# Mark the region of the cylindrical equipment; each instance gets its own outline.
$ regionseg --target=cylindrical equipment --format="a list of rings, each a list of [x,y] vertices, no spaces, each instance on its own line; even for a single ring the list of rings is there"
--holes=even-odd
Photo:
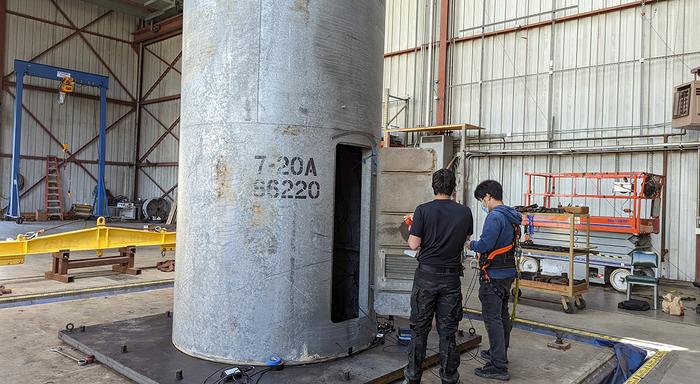
[[[147,199],[143,202],[142,209],[143,219],[146,221],[162,221],[166,220],[170,211],[171,207],[170,203],[166,199],[162,198],[150,198],[152,199]]]
[[[374,177],[380,124],[383,59],[384,0],[328,1],[291,0],[274,2],[214,0],[189,0],[184,3],[182,87],[178,193],[178,227],[172,343],[180,350],[193,356],[229,363],[261,364],[275,353],[289,364],[313,362],[346,355],[371,345],[376,329],[370,292],[373,248]]]

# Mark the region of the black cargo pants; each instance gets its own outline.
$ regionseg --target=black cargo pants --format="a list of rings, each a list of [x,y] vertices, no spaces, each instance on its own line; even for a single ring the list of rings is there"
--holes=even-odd
[[[489,339],[489,352],[491,359],[491,363],[497,368],[507,370],[507,351],[509,344],[511,325],[508,309],[509,292],[514,279],[508,278],[506,279],[492,279],[488,282],[480,279],[479,298],[482,304],[482,316],[487,332]]]
[[[428,335],[432,327],[433,316],[435,315],[437,331],[439,336],[440,374],[443,384],[454,384],[459,382],[458,368],[460,363],[460,356],[457,350],[455,337],[459,323],[463,316],[461,285],[459,272],[453,273],[438,273],[434,271],[429,272],[418,267],[415,274],[411,298],[411,304],[410,327],[412,331],[412,337],[408,352],[408,364],[404,371],[405,377],[410,384],[420,383],[422,372],[421,365],[426,355],[427,341]]]

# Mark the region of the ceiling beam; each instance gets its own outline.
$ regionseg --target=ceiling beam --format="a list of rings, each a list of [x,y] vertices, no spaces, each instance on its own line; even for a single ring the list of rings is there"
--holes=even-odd
[[[151,25],[140,29],[133,33],[133,44],[143,43],[146,45],[167,39],[171,37],[176,36],[182,33],[182,13]]]
[[[135,1],[125,0],[82,0],[84,1],[104,8],[114,10],[126,14],[138,17],[143,18],[147,16],[152,12],[156,10],[139,3]]]

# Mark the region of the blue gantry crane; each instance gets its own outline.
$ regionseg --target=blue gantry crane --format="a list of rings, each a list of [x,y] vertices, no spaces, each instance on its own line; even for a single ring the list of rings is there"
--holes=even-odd
[[[23,222],[20,207],[20,196],[19,192],[21,131],[22,125],[22,100],[25,76],[32,76],[52,80],[60,81],[61,102],[66,93],[71,92],[74,84],[99,88],[100,103],[98,152],[98,172],[96,193],[93,211],[93,216],[107,216],[107,199],[105,187],[106,107],[107,94],[109,78],[105,76],[47,65],[19,60],[14,60],[14,66],[16,77],[16,93],[14,113],[12,164],[10,195],[6,218],[16,219],[18,223]]]

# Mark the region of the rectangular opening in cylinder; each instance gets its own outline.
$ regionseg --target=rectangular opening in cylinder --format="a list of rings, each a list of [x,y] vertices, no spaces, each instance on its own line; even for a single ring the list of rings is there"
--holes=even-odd
[[[331,320],[336,323],[359,317],[360,256],[361,252],[362,179],[362,148],[348,145],[337,145],[336,150],[335,184],[332,277]]]

